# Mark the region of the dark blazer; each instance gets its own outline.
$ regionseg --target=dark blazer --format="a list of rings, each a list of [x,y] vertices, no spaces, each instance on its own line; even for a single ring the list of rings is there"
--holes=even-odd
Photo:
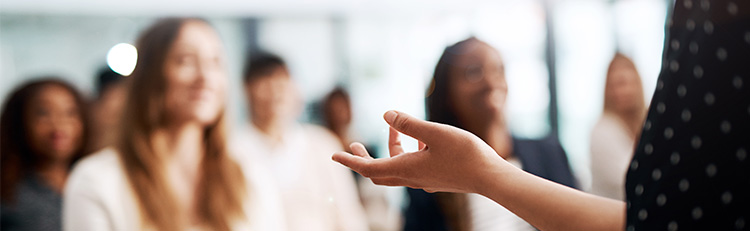
[[[571,187],[576,188],[577,182],[571,171],[566,154],[556,137],[550,137],[537,140],[513,138],[513,154],[518,158],[521,163],[523,170],[546,179]],[[416,189],[406,188],[410,201],[404,213],[405,220],[404,231],[448,231],[448,226],[433,194],[424,191],[420,189]]]

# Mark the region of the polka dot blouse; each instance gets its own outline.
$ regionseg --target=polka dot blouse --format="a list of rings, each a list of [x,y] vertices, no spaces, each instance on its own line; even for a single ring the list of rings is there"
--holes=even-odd
[[[750,230],[750,136],[750,0],[677,0],[667,23],[667,34],[664,47],[663,66],[643,130],[627,175],[626,185],[627,205],[627,230]]]

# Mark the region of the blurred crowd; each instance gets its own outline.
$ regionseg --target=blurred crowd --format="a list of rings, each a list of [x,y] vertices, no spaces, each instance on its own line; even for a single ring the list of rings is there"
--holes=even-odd
[[[430,193],[417,189],[407,189],[404,206],[394,205],[388,200],[386,187],[376,185],[331,160],[331,153],[349,149],[358,136],[351,126],[353,105],[345,86],[336,87],[324,99],[319,110],[322,126],[298,121],[304,106],[299,90],[283,57],[260,51],[249,53],[244,65],[243,84],[250,119],[246,126],[230,126],[225,119],[228,80],[224,48],[215,29],[204,20],[193,18],[168,18],[159,20],[143,31],[137,41],[138,59],[133,74],[125,77],[105,67],[96,78],[96,94],[88,97],[58,76],[39,77],[16,87],[3,101],[0,131],[2,230],[70,230],[290,230],[294,231],[421,230],[536,230],[531,225],[497,203],[478,194]],[[436,64],[430,85],[425,89],[427,119],[467,130],[482,139],[506,160],[525,171],[569,187],[584,189],[570,166],[565,150],[554,135],[538,139],[525,139],[514,136],[505,115],[507,94],[513,87],[506,82],[504,59],[499,51],[478,38],[470,37],[446,47]],[[591,133],[591,193],[623,201],[625,175],[646,114],[643,85],[634,61],[618,52],[612,59],[605,77],[603,113]]]

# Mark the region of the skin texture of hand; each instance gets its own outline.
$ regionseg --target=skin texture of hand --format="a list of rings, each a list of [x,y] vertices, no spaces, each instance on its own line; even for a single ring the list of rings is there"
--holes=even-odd
[[[334,154],[332,159],[373,180],[375,184],[391,186],[404,186],[421,189],[430,192],[443,191],[448,192],[477,193],[485,196],[502,205],[540,230],[623,230],[625,218],[625,203],[618,201],[592,195],[535,176],[513,166],[504,160],[488,145],[476,136],[466,131],[451,126],[420,120],[401,112],[387,111],[383,117],[390,126],[389,145],[390,158],[372,159],[362,144],[354,143],[350,146],[353,153],[339,152]],[[398,136],[399,131],[420,141],[419,151],[405,153]]]
[[[400,112],[389,111],[383,116],[390,125],[389,150],[391,158],[372,159],[362,144],[354,143],[350,146],[354,155],[343,152],[335,153],[332,159],[351,168],[364,176],[372,179],[374,183],[381,185],[396,186],[404,186],[423,189],[428,191],[467,192],[477,192],[479,182],[473,179],[481,179],[480,169],[493,168],[497,165],[508,164],[497,155],[491,147],[474,135],[466,131],[454,127],[421,120]],[[420,151],[405,153],[401,145],[399,137],[399,131],[420,141]]]

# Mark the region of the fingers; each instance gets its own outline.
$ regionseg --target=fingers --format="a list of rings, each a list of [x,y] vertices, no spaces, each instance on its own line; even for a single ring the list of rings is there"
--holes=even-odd
[[[362,157],[366,159],[373,159],[366,149],[363,144],[356,142],[352,142],[354,143],[350,144],[350,149],[352,150],[352,154]]]
[[[400,154],[404,152],[401,141],[399,136],[399,132],[397,131],[392,127],[390,127],[389,130],[389,146],[388,144],[390,156],[393,157]]]
[[[442,129],[439,124],[418,119],[409,115],[408,114],[391,110],[384,113],[384,118],[389,125],[396,130],[412,137],[420,141],[424,141],[426,143],[433,143],[438,137]]]
[[[361,156],[357,156],[344,152],[337,152],[332,156],[332,160],[333,160],[340,163],[361,174],[362,169],[366,168],[368,160]]]
[[[375,177],[385,177],[392,176],[401,172],[396,168],[400,167],[398,162],[390,158],[374,159],[367,157],[358,156],[343,152],[336,152],[332,157],[333,160],[342,164],[357,172],[363,176],[370,178]]]

